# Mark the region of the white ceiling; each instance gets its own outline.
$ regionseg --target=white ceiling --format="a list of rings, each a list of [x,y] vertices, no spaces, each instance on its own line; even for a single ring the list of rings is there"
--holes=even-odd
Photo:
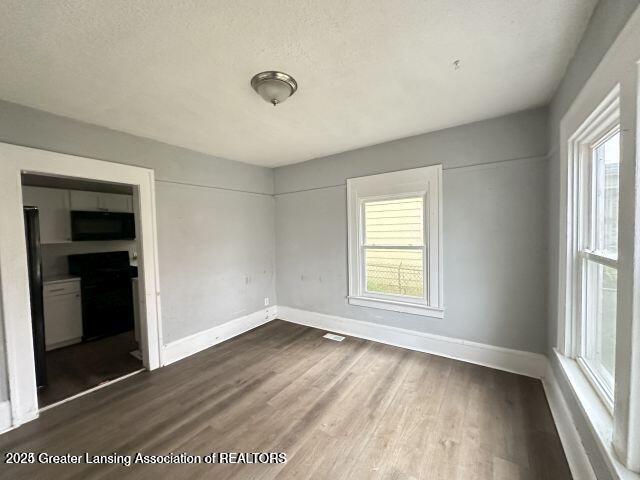
[[[403,0],[399,1],[345,0],[288,1],[226,0],[108,0],[3,0],[0,4],[0,69],[0,98],[88,122],[231,159],[267,166],[278,166],[521,110],[548,103],[582,34],[596,0]],[[299,83],[299,92],[279,107],[271,107],[250,89],[251,75],[271,68],[292,74]],[[458,71],[452,67],[456,58],[462,62]]]

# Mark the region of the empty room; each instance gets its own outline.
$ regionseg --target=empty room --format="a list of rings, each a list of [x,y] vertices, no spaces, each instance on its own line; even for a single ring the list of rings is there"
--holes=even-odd
[[[322,1],[0,0],[0,479],[131,479],[640,480],[640,0],[328,0]]]

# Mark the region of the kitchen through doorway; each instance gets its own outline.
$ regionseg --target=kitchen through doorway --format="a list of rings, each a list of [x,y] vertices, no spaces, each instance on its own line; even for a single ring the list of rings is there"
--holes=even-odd
[[[139,247],[136,237],[136,217],[133,206],[133,187],[126,185],[24,173],[21,178],[29,277],[33,344],[39,408],[49,407],[87,391],[144,369],[140,344],[138,268],[137,264]]]
[[[0,216],[0,306],[3,322],[7,373],[9,426],[14,428],[37,418],[41,411],[39,395],[33,329],[30,281],[23,192],[23,176],[45,177],[48,182],[56,181],[55,185],[29,185],[25,186],[90,192],[96,186],[100,188],[97,192],[104,195],[113,194],[98,204],[98,211],[91,212],[83,207],[85,213],[73,218],[70,193],[68,210],[56,208],[57,216],[47,234],[60,235],[61,242],[57,245],[78,243],[84,245],[101,240],[93,236],[120,229],[123,233],[132,227],[127,217],[115,214],[133,213],[137,261],[138,295],[137,305],[139,314],[139,345],[143,367],[149,371],[163,366],[163,348],[158,262],[155,186],[155,177],[153,169],[9,144],[0,142],[0,201],[5,208],[5,215]],[[123,252],[131,260],[127,249],[118,247],[110,251],[58,252],[59,265],[66,265],[68,276],[83,277],[86,267],[104,265],[102,261],[70,262],[70,256],[96,253]],[[111,212],[122,197],[115,196],[132,194],[132,212]],[[89,325],[84,323],[77,343],[59,347],[64,348],[100,340],[89,336]],[[66,290],[51,293],[77,294],[79,288],[82,316],[82,279],[78,285],[77,280],[75,286],[65,285]],[[91,215],[111,213],[112,222],[94,222]],[[128,187],[126,192],[103,191],[106,185]],[[105,385],[103,380],[97,379],[98,386],[82,391],[81,395]],[[78,182],[95,183],[91,188],[79,187]],[[75,228],[78,234],[74,239],[72,226],[66,224],[77,221]],[[64,230],[71,233],[71,240],[62,236]],[[50,201],[46,199],[41,204],[49,209]],[[115,327],[121,319],[118,315],[116,321],[108,326]],[[102,337],[114,336],[113,330]],[[125,269],[135,266],[129,261]],[[66,187],[62,182],[74,182]],[[44,313],[44,284],[42,308]],[[131,296],[137,290],[131,287]]]

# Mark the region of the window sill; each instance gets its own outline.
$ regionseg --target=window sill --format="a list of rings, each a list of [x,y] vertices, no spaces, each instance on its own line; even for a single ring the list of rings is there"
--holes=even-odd
[[[348,299],[349,304],[354,305],[387,310],[416,315],[431,317],[440,319],[444,318],[444,309],[432,307],[421,304],[389,300],[367,297],[353,296],[349,296]]]
[[[607,465],[613,477],[622,480],[640,480],[640,475],[630,471],[618,460],[612,447],[613,420],[612,416],[602,400],[596,392],[579,365],[578,362],[561,354],[554,349],[555,354],[562,371],[583,414]]]
[[[605,383],[600,380],[599,379],[585,359],[578,357],[574,360],[580,368],[583,375],[589,382],[594,391],[608,411],[611,416],[613,415],[613,393],[609,394]]]

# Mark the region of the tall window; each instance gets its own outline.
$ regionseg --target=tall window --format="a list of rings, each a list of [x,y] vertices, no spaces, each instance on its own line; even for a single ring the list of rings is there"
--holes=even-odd
[[[582,149],[579,172],[579,190],[581,198],[579,205],[579,236],[577,256],[577,299],[579,303],[576,313],[579,329],[577,350],[579,363],[603,399],[611,406],[613,402],[615,370],[618,245],[618,205],[620,150],[620,135],[618,126],[614,126]]]
[[[441,228],[440,224],[441,166],[435,166],[352,179],[348,179],[350,289],[349,300],[350,304],[430,316],[442,317],[441,266]]]

